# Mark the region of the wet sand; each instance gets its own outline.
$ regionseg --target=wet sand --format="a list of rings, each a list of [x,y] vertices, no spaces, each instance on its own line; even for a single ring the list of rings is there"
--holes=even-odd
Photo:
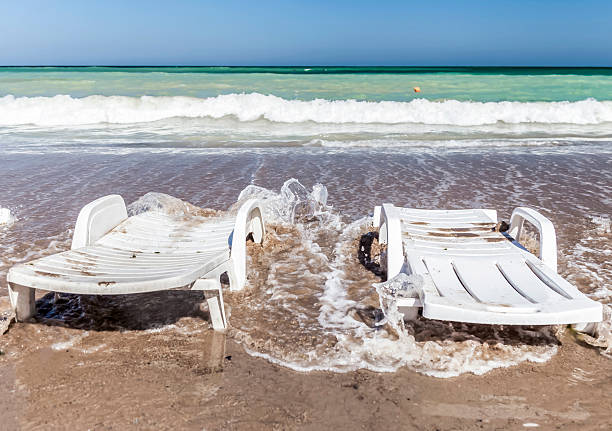
[[[525,423],[538,423],[542,429],[609,429],[612,425],[612,362],[600,348],[590,347],[566,328],[512,328],[452,325],[420,319],[406,326],[415,348],[406,350],[388,328],[374,329],[379,300],[371,284],[382,280],[380,274],[359,262],[359,240],[370,231],[364,218],[374,205],[386,200],[401,205],[434,208],[493,207],[507,221],[513,207],[526,204],[540,209],[557,227],[560,273],[592,297],[609,304],[612,279],[610,233],[602,230],[590,217],[611,214],[612,154],[510,150],[498,152],[423,154],[384,152],[234,152],[204,155],[0,155],[6,181],[0,192],[0,202],[18,217],[14,225],[0,232],[0,295],[6,295],[5,276],[10,265],[69,248],[72,227],[81,206],[101,195],[118,192],[130,203],[151,190],[166,193],[203,207],[224,210],[234,203],[239,192],[250,183],[277,191],[288,178],[296,177],[309,188],[318,182],[328,186],[330,210],[318,217],[301,219],[299,227],[273,226],[262,249],[250,246],[249,285],[244,292],[227,294],[231,328],[223,338],[211,331],[199,293],[171,292],[139,296],[94,298],[63,295],[56,299],[39,291],[39,312],[32,322],[14,324],[0,339],[0,411],[5,429],[60,429],[69,426],[79,429],[330,429],[374,428],[411,429],[521,429]],[[427,372],[456,372],[461,375],[444,379],[427,376]],[[419,353],[405,363],[400,360],[406,351]],[[394,372],[374,373],[377,363]],[[508,367],[491,369],[496,360]],[[547,361],[538,363],[526,360],[527,356]],[[313,372],[294,371],[311,365]],[[342,372],[316,371],[328,367]],[[343,309],[331,306],[344,300]],[[483,369],[483,376],[468,371]],[[454,357],[459,364],[443,362]]]
[[[241,346],[209,330],[196,335],[161,332],[138,337],[119,332],[90,334],[83,342],[57,350],[46,347],[32,349],[26,346],[34,340],[55,338],[57,328],[36,324],[20,324],[10,330],[11,344],[22,344],[27,352],[17,361],[3,358],[0,367],[0,411],[5,419],[3,429],[60,429],[69,424],[72,429],[422,429],[521,429],[525,423],[536,423],[543,429],[609,429],[612,425],[610,388],[612,371],[609,361],[594,350],[576,343],[568,331],[561,336],[562,345],[555,357],[545,364],[525,363],[512,368],[494,370],[482,376],[466,375],[448,379],[435,379],[404,369],[391,373],[360,371],[345,373],[317,372],[299,373],[246,354]],[[108,349],[95,351],[102,342]]]

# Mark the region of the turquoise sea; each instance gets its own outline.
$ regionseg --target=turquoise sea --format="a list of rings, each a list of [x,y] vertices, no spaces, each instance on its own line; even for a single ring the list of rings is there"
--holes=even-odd
[[[419,98],[435,101],[449,100],[491,102],[510,101],[532,102],[537,101],[578,101],[591,98],[599,100],[612,100],[612,68],[537,68],[449,67],[312,67],[8,67],[0,68],[0,96],[11,94],[17,96],[50,96],[61,94],[82,97],[93,95],[156,96],[185,96],[202,98],[234,93],[252,93],[271,94],[287,99],[309,100],[320,98],[331,100],[408,101]],[[422,93],[412,92],[414,86],[421,87]]]
[[[0,68],[0,149],[8,151],[129,151],[149,149],[175,151],[217,148],[303,147],[324,146],[345,149],[353,147],[472,148],[525,145],[556,146],[586,141],[599,144],[612,138],[612,68],[373,67],[8,67]]]

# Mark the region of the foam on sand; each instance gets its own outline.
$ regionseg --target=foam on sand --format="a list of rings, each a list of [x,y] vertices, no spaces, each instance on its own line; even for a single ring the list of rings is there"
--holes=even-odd
[[[480,102],[449,100],[439,101],[416,99],[408,102],[386,101],[329,100],[325,99],[306,100],[288,100],[277,96],[254,93],[243,93],[204,98],[177,96],[144,96],[140,97],[96,95],[78,98],[67,95],[58,95],[51,97],[17,97],[9,95],[0,98],[0,125],[9,126],[30,124],[68,126],[103,123],[122,124],[149,122],[176,117],[217,119],[230,116],[244,122],[262,119],[282,123],[300,123],[307,122],[340,124],[351,123],[367,123],[393,124],[412,123],[467,126],[501,123],[512,124],[527,123],[592,125],[612,122],[612,102],[590,99],[574,102]]]
[[[591,216],[591,220],[597,227],[597,231],[601,234],[608,234],[612,233],[612,223],[610,217],[606,215],[601,215],[599,216]]]
[[[0,226],[7,226],[12,224],[17,220],[15,216],[11,213],[10,209],[0,207]]]

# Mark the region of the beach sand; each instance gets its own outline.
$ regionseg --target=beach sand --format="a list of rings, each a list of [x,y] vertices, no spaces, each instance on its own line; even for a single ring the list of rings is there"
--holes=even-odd
[[[35,324],[18,324],[9,332],[10,344],[24,346],[19,359],[3,357],[0,367],[0,409],[3,419],[3,429],[62,429],[69,425],[71,429],[384,429],[521,429],[525,424],[534,423],[545,429],[609,429],[612,424],[609,386],[612,380],[610,361],[591,348],[578,344],[568,331],[562,333],[560,350],[549,362],[541,364],[525,363],[511,368],[494,370],[482,376],[468,375],[439,380],[403,368],[394,373],[377,373],[363,370],[344,373],[318,372],[300,373],[246,354],[242,347],[211,330],[195,335],[168,331],[139,336],[119,332],[91,334],[80,342],[60,348],[32,348],[31,341],[50,340],[57,336],[58,328]]]
[[[131,203],[151,190],[166,193],[205,208],[226,210],[248,184],[256,184],[275,197],[288,178],[299,178],[305,187],[294,189],[296,196],[310,191],[317,182],[327,186],[330,207],[315,217],[306,206],[294,210],[297,224],[271,223],[263,248],[249,245],[249,281],[246,290],[226,295],[231,327],[224,337],[211,331],[200,293],[179,291],[121,297],[84,297],[38,293],[40,311],[32,322],[14,323],[0,339],[0,412],[3,429],[376,429],[519,429],[534,423],[545,429],[609,429],[612,425],[612,362],[601,347],[590,346],[566,327],[522,328],[452,324],[421,319],[408,323],[403,339],[386,326],[376,330],[374,323],[380,315],[378,298],[371,284],[381,281],[380,274],[359,262],[359,242],[373,232],[366,216],[381,201],[426,208],[497,207],[501,219],[507,220],[514,206],[529,205],[541,209],[557,227],[560,273],[592,297],[609,303],[612,269],[609,257],[610,234],[591,218],[610,213],[611,155],[556,152],[550,149],[540,152],[518,150],[438,153],[289,151],[162,155],[0,155],[5,181],[0,202],[12,209],[17,221],[0,232],[0,296],[6,296],[5,277],[10,265],[69,248],[73,224],[82,205],[106,193],[121,193]]]

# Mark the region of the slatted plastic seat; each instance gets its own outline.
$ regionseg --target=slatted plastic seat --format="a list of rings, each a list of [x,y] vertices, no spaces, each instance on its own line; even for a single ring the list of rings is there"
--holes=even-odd
[[[496,231],[497,217],[496,211],[479,209],[461,210],[427,210],[395,207],[389,203],[375,209],[375,224],[380,227],[379,241],[387,245],[387,278],[392,278],[401,272],[422,276],[423,284],[418,290],[418,298],[398,298],[398,306],[407,318],[414,318],[418,309],[422,307],[423,316],[431,319],[492,324],[537,325],[595,322],[602,320],[602,305],[590,299],[557,274],[556,237],[552,223],[533,209],[522,207],[514,209],[508,234]],[[524,221],[529,221],[539,230],[540,258],[530,253],[513,238],[519,238]]]
[[[123,199],[118,194],[97,199],[82,209],[77,220],[71,250],[15,266],[9,270],[8,277],[10,297],[18,319],[26,319],[35,313],[34,289],[80,294],[129,294],[174,289],[206,290],[213,326],[217,329],[225,329],[226,323],[219,277],[224,273],[228,273],[231,289],[242,289],[245,283],[246,262],[245,243],[248,234],[252,234],[255,241],[262,242],[264,226],[261,210],[257,201],[251,199],[241,207],[236,217],[182,217],[151,211],[127,218],[127,213]]]

